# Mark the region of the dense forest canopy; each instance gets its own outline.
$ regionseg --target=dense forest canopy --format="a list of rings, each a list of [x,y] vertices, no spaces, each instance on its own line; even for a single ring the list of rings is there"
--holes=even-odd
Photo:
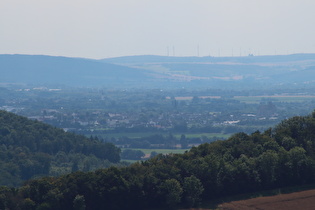
[[[0,193],[1,197],[0,204],[2,208],[18,209],[133,209],[174,208],[181,206],[191,207],[196,206],[203,201],[229,195],[250,192],[294,185],[314,183],[315,163],[315,112],[311,115],[300,117],[294,117],[283,121],[275,127],[262,132],[257,131],[249,135],[244,133],[237,133],[227,140],[210,143],[206,143],[192,149],[184,154],[158,155],[151,159],[120,168],[112,167],[105,169],[100,169],[94,172],[76,172],[56,178],[42,178],[29,181],[17,189],[2,187]]]
[[[59,175],[80,169],[86,171],[102,167],[107,167],[113,163],[118,163],[120,160],[120,149],[109,143],[104,143],[93,137],[87,138],[81,135],[77,135],[73,133],[66,132],[62,129],[51,126],[38,121],[34,121],[5,111],[0,111],[0,154],[1,158],[0,163],[0,185],[15,186],[19,185],[23,181],[37,176],[50,175]]]

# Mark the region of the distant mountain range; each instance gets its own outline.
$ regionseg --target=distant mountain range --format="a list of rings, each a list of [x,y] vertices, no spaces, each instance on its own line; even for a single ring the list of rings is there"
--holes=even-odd
[[[177,88],[181,87],[194,88],[251,88],[274,87],[289,87],[293,84],[298,86],[315,85],[315,54],[295,54],[293,55],[263,56],[225,57],[179,57],[146,55],[142,56],[130,56],[104,59],[98,60],[79,58],[60,57],[40,55],[0,55],[0,85],[9,84],[46,85],[60,85],[72,87],[95,87],[118,88]]]

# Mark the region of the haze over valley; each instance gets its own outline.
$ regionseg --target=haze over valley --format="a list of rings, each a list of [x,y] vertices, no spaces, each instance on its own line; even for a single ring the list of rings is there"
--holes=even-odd
[[[241,209],[245,208],[278,209],[314,209],[315,157],[315,45],[314,39],[315,0],[266,0],[262,1],[242,0],[150,0],[117,1],[109,0],[44,0],[0,0],[0,210],[115,210],[128,209],[151,210],[174,209]],[[270,198],[262,198],[266,195],[277,195]],[[285,196],[281,194],[302,191]],[[239,201],[241,198],[259,198]]]

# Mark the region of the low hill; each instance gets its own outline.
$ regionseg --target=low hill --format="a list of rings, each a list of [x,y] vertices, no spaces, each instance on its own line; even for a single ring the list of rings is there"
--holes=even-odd
[[[277,88],[282,87],[291,88],[293,83],[295,86],[314,85],[314,81],[312,79],[315,75],[314,71],[309,71],[309,69],[314,69],[315,63],[315,54],[294,54],[292,55],[258,56],[228,57],[182,57],[150,56],[132,56],[104,59],[102,61],[120,65],[126,65],[130,67],[145,69],[162,74],[164,74],[164,78],[177,83],[186,87],[211,87],[220,88],[224,87],[245,89],[252,88]]]
[[[72,171],[81,170],[89,171],[101,167],[107,167],[113,163],[118,163],[120,160],[120,149],[109,143],[103,143],[93,138],[89,139],[83,136],[73,134],[40,122],[31,120],[5,111],[0,111],[0,185],[13,186],[17,186],[23,181],[39,176],[58,175],[68,173]]]
[[[245,64],[252,63],[283,63],[311,61],[314,62],[315,58],[315,54],[293,54],[289,55],[274,55],[252,56],[245,56],[223,57],[213,57],[209,56],[203,57],[187,57],[165,56],[147,55],[129,56],[101,59],[101,61],[109,63],[126,64],[136,64],[159,63],[241,63]]]
[[[261,56],[225,57],[189,57],[145,56],[131,56],[105,59],[99,60],[38,55],[0,55],[0,72],[2,76],[0,79],[0,84],[54,85],[76,87],[96,87],[119,88],[176,88],[180,87],[195,88],[228,88],[232,89],[239,88],[243,89],[264,88],[277,88],[282,87],[289,88],[293,85],[303,87],[307,85],[315,86],[314,76],[315,60],[315,54],[296,54],[294,55]]]
[[[315,113],[304,117],[295,117],[283,121],[274,128],[269,129],[262,133],[258,131],[251,134],[239,133],[232,136],[227,140],[203,144],[183,154],[158,155],[149,160],[133,164],[127,167],[102,169],[92,172],[78,172],[55,178],[43,178],[29,181],[22,187],[18,189],[2,188],[0,192],[0,204],[6,208],[14,209],[18,207],[26,209],[78,209],[83,208],[92,209],[166,209],[187,208],[198,205],[202,202],[238,194],[250,193],[259,191],[291,186],[315,184]]]
[[[14,83],[40,85],[62,85],[80,87],[100,87],[104,86],[108,87],[113,86],[122,86],[133,85],[137,82],[144,81],[149,77],[144,73],[137,69],[101,62],[96,60],[77,58],[58,57],[39,55],[0,55],[0,75],[1,73],[0,83]]]

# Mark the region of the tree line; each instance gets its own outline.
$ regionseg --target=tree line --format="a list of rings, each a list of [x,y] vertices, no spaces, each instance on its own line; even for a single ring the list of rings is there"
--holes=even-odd
[[[108,167],[114,163],[120,163],[120,149],[116,147],[111,143],[105,143],[93,137],[87,139],[85,136],[67,132],[61,129],[37,121],[33,121],[23,117],[4,111],[0,111],[0,185],[13,186],[18,186],[24,181],[37,176],[58,175],[81,169],[87,171],[102,167]]]

